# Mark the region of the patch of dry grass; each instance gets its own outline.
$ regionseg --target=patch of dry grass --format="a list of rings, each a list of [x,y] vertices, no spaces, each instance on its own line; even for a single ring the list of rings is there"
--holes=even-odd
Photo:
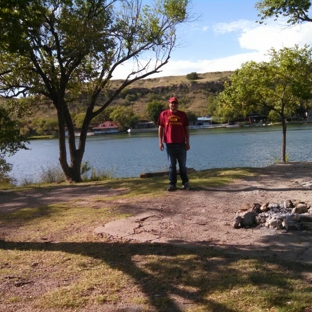
[[[186,83],[190,84],[190,80],[187,79],[185,74],[181,76],[170,76],[155,78],[150,78],[142,80],[137,81],[130,85],[129,88],[138,88],[142,87],[151,89],[159,86],[164,87]],[[227,78],[234,72],[228,71],[222,72],[216,72],[202,73],[198,73],[199,80],[195,80],[199,83],[204,82],[217,81],[221,79]],[[116,87],[122,83],[122,80],[111,80],[111,87]]]

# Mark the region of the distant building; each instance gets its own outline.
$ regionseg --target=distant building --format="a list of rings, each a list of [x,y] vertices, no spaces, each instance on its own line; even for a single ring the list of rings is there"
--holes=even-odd
[[[266,123],[267,121],[267,117],[266,115],[254,114],[248,114],[247,116],[249,124],[250,123],[257,123],[261,122]]]
[[[200,125],[200,124],[205,125],[211,125],[212,123],[212,116],[206,116],[202,117],[198,117],[197,120],[197,124]]]
[[[119,132],[119,126],[118,124],[111,121],[105,121],[97,126],[92,128],[93,133],[96,134],[106,134],[115,133]]]
[[[189,128],[192,129],[196,129],[207,128],[211,127],[212,121],[212,117],[210,116],[205,116],[201,117],[196,117],[198,118],[194,121],[190,122],[190,124]]]
[[[199,117],[195,120],[197,121],[190,122],[190,126],[189,127],[190,129],[194,129],[207,128],[212,126],[212,117],[210,116],[202,116],[204,117]]]
[[[155,128],[155,126],[154,122],[149,121],[145,120],[140,120],[135,126],[136,129],[144,129]]]

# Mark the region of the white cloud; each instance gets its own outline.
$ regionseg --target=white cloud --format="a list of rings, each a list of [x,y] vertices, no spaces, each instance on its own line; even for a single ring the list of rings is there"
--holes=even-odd
[[[233,71],[241,67],[242,64],[248,61],[254,61],[259,62],[268,60],[268,56],[262,54],[258,52],[253,52],[251,53],[239,54],[227,57],[210,60],[200,60],[196,62],[184,61],[176,61],[172,60],[164,67],[162,73],[153,76],[151,77],[172,76],[176,76],[185,75],[192,72],[202,73],[224,71]]]
[[[239,20],[234,22],[228,23],[217,23],[217,24],[213,26],[213,30],[215,33],[220,35],[228,33],[242,31],[248,29],[252,29],[252,27],[255,23],[253,22],[252,24],[250,21],[244,20]]]
[[[258,51],[262,53],[266,53],[269,49],[273,48],[277,50],[286,47],[293,47],[296,43],[300,46],[311,43],[312,33],[312,23],[306,23],[301,25],[291,26],[274,22],[266,25],[258,25],[257,27],[249,28],[245,28],[239,37],[239,42],[241,47],[245,49],[254,50]]]
[[[266,24],[260,24],[244,20],[240,20],[229,23],[219,23],[213,26],[213,30],[216,35],[221,35],[233,33],[233,36],[238,33],[238,40],[241,48],[266,53],[270,48],[280,49],[286,47],[291,47],[297,44],[300,46],[311,43],[312,33],[312,23],[308,23],[292,26],[288,25],[286,19],[279,18],[279,21],[268,20]]]
[[[171,60],[162,68],[160,73],[151,75],[147,78],[156,78],[170,76],[180,76],[185,75],[192,72],[202,73],[224,71],[233,71],[241,67],[242,64],[248,61],[254,61],[259,62],[268,60],[268,56],[262,54],[258,52],[252,52],[250,53],[239,54],[227,57],[210,60],[199,60],[194,62],[185,60]],[[133,66],[129,63],[124,65],[117,70],[114,75],[112,79],[121,79],[125,78],[125,74],[130,72]]]
[[[292,47],[296,44],[302,47],[306,44],[311,44],[312,34],[312,22],[294,26],[287,25],[286,21],[279,20],[279,22],[273,21],[268,21],[266,25],[244,20],[240,20],[232,23],[222,23],[216,24],[213,28],[214,33],[220,36],[224,35],[231,36],[231,40],[237,40],[242,50],[242,54],[229,55],[223,58],[207,59],[192,61],[186,60],[189,57],[188,50],[186,50],[185,59],[170,59],[169,63],[164,66],[161,73],[150,76],[149,78],[156,77],[185,75],[192,72],[203,73],[210,72],[234,70],[240,68],[242,64],[248,61],[253,61],[260,62],[269,60],[268,52],[272,48],[278,50],[285,47]],[[132,70],[132,65],[129,63],[120,68],[114,75],[114,79],[118,79],[125,78],[125,74]],[[201,28],[207,31],[209,28]],[[229,54],[232,52],[229,46]]]

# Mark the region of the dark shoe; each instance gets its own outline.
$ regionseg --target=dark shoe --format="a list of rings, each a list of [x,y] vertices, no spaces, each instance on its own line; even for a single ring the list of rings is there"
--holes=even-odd
[[[167,191],[175,191],[177,189],[176,186],[177,185],[169,184],[167,188]]]
[[[181,187],[185,190],[191,190],[191,187],[189,183],[187,182]]]

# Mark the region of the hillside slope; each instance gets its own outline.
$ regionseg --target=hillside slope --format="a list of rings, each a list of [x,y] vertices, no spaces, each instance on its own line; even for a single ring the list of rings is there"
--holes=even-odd
[[[218,72],[199,74],[198,73],[199,79],[191,81],[185,76],[172,76],[140,80],[132,84],[119,98],[114,101],[113,105],[125,105],[125,103],[131,104],[135,112],[144,117],[146,113],[146,105],[151,99],[155,99],[162,101],[166,104],[169,97],[174,96],[178,97],[180,102],[180,107],[185,110],[189,110],[198,115],[203,115],[207,114],[208,104],[208,97],[211,95],[215,95],[222,91],[224,82],[233,72],[228,71],[226,72]],[[121,84],[122,80],[114,80],[111,85],[112,89],[116,88]]]
[[[225,72],[217,72],[198,74],[198,80],[189,80],[186,75],[182,76],[172,76],[146,79],[137,81],[132,84],[119,95],[111,104],[112,108],[121,105],[131,106],[134,112],[140,116],[140,119],[147,119],[146,105],[153,100],[163,102],[166,106],[169,98],[173,96],[178,97],[180,105],[179,108],[185,111],[189,111],[199,116],[203,116],[209,114],[208,104],[211,96],[213,99],[219,92],[223,90],[224,81],[228,79],[232,72],[229,71]],[[33,113],[29,116],[24,116],[21,122],[21,127],[23,134],[31,134],[33,135],[45,133],[48,128],[54,129],[57,125],[56,120],[56,112],[54,106],[45,99],[36,103]],[[85,94],[76,102],[71,104],[73,118],[77,114],[84,112],[86,107],[87,100]],[[122,83],[122,80],[112,80],[110,84],[110,93]],[[100,116],[97,120],[93,120],[90,126],[94,126],[102,121]],[[99,106],[105,99],[105,96],[103,92],[98,101]]]

